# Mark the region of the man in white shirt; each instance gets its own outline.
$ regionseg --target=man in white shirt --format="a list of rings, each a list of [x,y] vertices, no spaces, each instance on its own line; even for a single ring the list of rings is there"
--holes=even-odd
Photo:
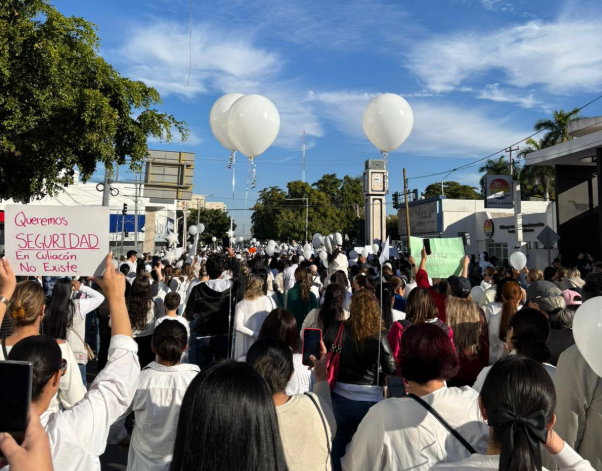
[[[284,285],[284,290],[287,291],[295,286],[295,278],[294,273],[298,267],[299,259],[299,255],[293,255],[291,259],[291,266],[284,269],[283,273]]]
[[[135,275],[137,267],[136,261],[137,259],[137,252],[133,250],[131,250],[127,252],[126,256],[126,260],[120,264],[120,268],[122,267],[121,266],[125,265],[129,266],[130,270],[129,269],[129,274],[133,273]]]

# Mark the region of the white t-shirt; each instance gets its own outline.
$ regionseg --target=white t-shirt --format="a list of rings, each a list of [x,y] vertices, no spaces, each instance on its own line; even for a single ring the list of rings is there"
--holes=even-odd
[[[237,359],[247,354],[248,350],[258,337],[262,325],[265,319],[270,312],[277,307],[270,296],[262,296],[254,300],[244,299],[236,304],[234,321],[235,331],[235,339],[233,349],[233,358]]]
[[[129,411],[134,411],[136,420],[128,455],[128,470],[143,471],[168,471],[171,462],[176,435],[179,414],[184,395],[190,383],[200,371],[198,365],[184,364],[168,367],[152,362],[142,370],[135,395]]]
[[[502,314],[502,303],[498,302],[492,302],[487,305],[485,309],[485,314],[488,326],[489,350],[489,365],[493,365],[498,360],[505,356],[505,349],[504,342],[499,339],[500,326]]]
[[[285,392],[288,395],[302,394],[309,391],[312,383],[313,383],[311,372],[308,367],[302,364],[302,354],[293,354],[293,358],[294,372],[293,376],[286,387]]]
[[[407,470],[418,471],[427,471],[436,463],[446,462],[453,463],[468,457],[470,453],[439,421],[414,399],[408,397],[386,399],[371,407],[359,426],[341,462],[343,471]],[[427,402],[481,454],[487,450],[488,428],[482,417],[478,407],[478,393],[469,387],[455,388],[444,387],[421,398]]]
[[[164,321],[169,320],[171,320],[179,322],[186,328],[188,339],[190,336],[190,329],[188,321],[183,317],[181,316],[172,317],[170,316],[164,316],[155,320],[155,330],[158,325]]]

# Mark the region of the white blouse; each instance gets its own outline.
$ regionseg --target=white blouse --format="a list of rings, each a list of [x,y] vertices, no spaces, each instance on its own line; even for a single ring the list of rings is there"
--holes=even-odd
[[[190,383],[200,371],[198,365],[184,364],[168,367],[152,361],[141,373],[138,385],[132,404],[129,409],[135,412],[135,425],[132,435],[129,451],[127,469],[134,471],[168,471],[172,458],[180,410],[183,398]]]
[[[133,399],[140,374],[140,368],[137,355],[137,344],[128,336],[117,335],[111,338],[107,365],[97,376],[84,398],[69,410],[52,413],[47,410],[41,417],[41,421],[49,437],[54,469],[64,471],[101,471],[99,457],[105,450],[110,427],[126,410]]]
[[[506,356],[504,342],[499,339],[500,326],[502,314],[502,303],[496,302],[488,304],[485,309],[485,314],[488,326],[489,346],[489,365],[493,365],[498,360]]]
[[[85,333],[86,315],[93,311],[101,305],[105,298],[102,294],[97,291],[81,284],[79,290],[85,297],[74,300],[75,310],[73,317],[73,326],[67,331],[66,340],[69,344],[75,356],[77,363],[82,365],[86,365],[88,361],[88,356],[84,344],[81,339],[85,340]],[[79,334],[76,335],[73,330]]]
[[[236,304],[234,324],[236,330],[233,348],[233,358],[237,359],[247,354],[248,350],[258,337],[262,325],[265,319],[270,312],[277,307],[270,296],[262,296],[254,300],[244,299]]]

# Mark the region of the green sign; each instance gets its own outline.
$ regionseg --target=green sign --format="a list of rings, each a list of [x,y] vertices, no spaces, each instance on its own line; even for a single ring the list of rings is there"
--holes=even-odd
[[[463,238],[430,238],[431,255],[428,256],[426,266],[427,274],[432,278],[447,278],[453,275],[460,276],[462,271],[462,259],[465,254],[463,242]],[[423,247],[423,238],[411,237],[411,253],[417,265],[421,262],[421,251]]]

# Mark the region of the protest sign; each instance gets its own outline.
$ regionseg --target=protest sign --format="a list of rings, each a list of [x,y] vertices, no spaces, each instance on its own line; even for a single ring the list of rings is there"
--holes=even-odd
[[[427,256],[426,270],[430,278],[446,278],[453,275],[459,276],[462,271],[462,259],[465,254],[463,242],[463,238],[430,238],[431,255]],[[423,247],[423,238],[411,237],[411,251],[417,265],[421,262],[421,251]]]
[[[101,275],[104,268],[104,261],[109,250],[109,207],[82,207],[19,205],[6,205],[5,210],[5,229],[6,255],[16,275],[46,276],[82,276]]]

